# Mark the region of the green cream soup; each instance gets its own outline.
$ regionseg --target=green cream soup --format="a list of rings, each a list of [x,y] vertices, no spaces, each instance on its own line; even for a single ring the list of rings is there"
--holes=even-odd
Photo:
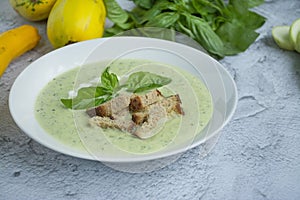
[[[140,154],[150,153],[169,148],[173,148],[180,146],[185,146],[191,143],[196,135],[201,133],[209,121],[212,116],[213,109],[211,95],[202,81],[193,75],[183,70],[176,67],[145,60],[126,59],[122,59],[112,62],[104,62],[87,65],[73,69],[62,74],[55,78],[46,85],[40,93],[37,99],[35,107],[35,115],[37,120],[44,130],[60,142],[72,148],[90,152],[97,155],[103,154],[108,155],[113,152],[123,151],[127,153]],[[69,96],[72,92],[81,87],[93,85],[98,81],[103,71],[109,65],[110,71],[118,75],[121,82],[133,72],[142,71],[147,71],[171,78],[171,83],[159,89],[165,96],[175,94],[179,94],[182,102],[182,107],[185,114],[182,116],[171,116],[157,134],[148,139],[142,140],[130,134],[114,129],[103,129],[97,126],[94,126],[89,123],[89,117],[84,110],[73,110],[65,108],[59,99],[70,97]]]

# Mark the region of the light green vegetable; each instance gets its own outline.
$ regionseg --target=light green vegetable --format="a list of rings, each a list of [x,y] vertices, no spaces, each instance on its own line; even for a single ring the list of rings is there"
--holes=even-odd
[[[298,34],[295,46],[295,50],[300,53],[300,34]]]
[[[280,48],[287,50],[294,50],[294,45],[290,39],[289,34],[290,27],[288,26],[274,26],[272,30],[272,35],[275,41]]]
[[[155,27],[172,29],[190,36],[206,49],[210,54],[218,58],[221,58],[228,55],[234,55],[244,51],[255,41],[259,34],[254,31],[262,26],[265,21],[264,17],[250,10],[250,8],[263,4],[264,0],[229,0],[228,2],[223,0],[137,0],[133,0],[136,6],[132,11],[122,11],[121,14],[125,12],[129,16],[125,19],[108,14],[108,18],[115,24],[112,27],[105,30],[105,36],[112,36],[135,28],[148,27]],[[106,8],[108,13],[116,8],[117,2],[114,0],[106,0]],[[172,36],[171,38],[176,38]]]
[[[66,108],[77,110],[92,108],[112,99],[114,97],[115,97],[122,88],[126,88],[127,91],[137,93],[142,92],[161,87],[170,83],[172,79],[148,72],[138,72],[131,74],[123,85],[119,85],[119,81],[117,75],[109,72],[109,68],[106,68],[101,75],[101,82],[99,86],[85,87],[79,89],[76,97],[67,99],[61,99],[61,101]]]
[[[273,27],[272,32],[272,34],[273,38],[279,47],[286,50],[295,50],[300,53],[300,18],[298,19],[297,19],[290,25],[292,26],[277,26]]]
[[[298,35],[300,32],[300,18],[296,20],[295,20],[292,24],[289,31],[289,35],[291,40],[293,44],[296,44],[297,43],[297,39]]]

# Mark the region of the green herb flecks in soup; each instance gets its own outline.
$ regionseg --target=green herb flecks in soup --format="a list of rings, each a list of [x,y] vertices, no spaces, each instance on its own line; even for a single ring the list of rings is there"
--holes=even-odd
[[[97,155],[109,155],[113,153],[122,151],[126,152],[139,154],[155,152],[163,149],[167,147],[186,145],[192,143],[194,137],[205,128],[211,118],[213,110],[211,95],[202,81],[197,77],[187,72],[176,67],[150,61],[130,59],[122,59],[109,64],[109,70],[114,74],[119,76],[120,83],[116,84],[110,81],[106,86],[112,85],[112,91],[119,86],[124,84],[124,80],[131,80],[129,76],[135,73],[145,72],[170,78],[172,82],[158,89],[166,96],[174,94],[179,94],[182,101],[182,107],[185,113],[183,116],[170,118],[164,125],[157,134],[150,138],[142,140],[132,135],[116,129],[102,129],[98,127],[91,126],[89,122],[90,118],[87,114],[85,110],[77,110],[67,109],[60,99],[71,99],[69,93],[79,88],[83,88],[82,85],[89,85],[86,88],[92,87],[101,80],[99,78],[103,73],[107,66],[108,62],[99,63],[88,65],[68,71],[50,81],[41,92],[37,99],[35,108],[36,118],[45,131],[64,144],[70,147],[90,152]],[[126,85],[133,91],[138,90],[135,83],[130,86]],[[78,105],[75,99],[68,105]],[[92,88],[94,97],[96,89]],[[79,89],[77,95],[81,92]]]

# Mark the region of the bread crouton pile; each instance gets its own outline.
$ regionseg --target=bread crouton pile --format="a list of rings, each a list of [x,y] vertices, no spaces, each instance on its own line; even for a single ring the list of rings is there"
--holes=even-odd
[[[159,129],[163,127],[164,124],[167,120],[170,115],[185,115],[181,106],[182,103],[178,94],[169,96],[167,97],[163,96],[159,90],[154,90],[142,95],[124,93],[114,98],[109,101],[104,103],[97,107],[87,110],[87,114],[91,117],[90,122],[99,126],[102,128],[116,128],[122,131],[130,133],[142,139],[146,139],[151,137],[157,133]]]

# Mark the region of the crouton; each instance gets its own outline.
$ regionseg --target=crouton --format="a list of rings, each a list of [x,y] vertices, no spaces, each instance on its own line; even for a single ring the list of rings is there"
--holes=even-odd
[[[160,91],[156,90],[154,90],[150,92],[143,95],[139,95],[135,94],[131,96],[130,101],[129,108],[132,112],[141,111],[145,109],[148,106],[162,99],[163,97]]]
[[[89,116],[91,117],[95,116],[108,117],[112,119],[114,119],[117,117],[118,113],[125,109],[128,109],[128,107],[130,100],[130,95],[124,94],[122,94],[104,103],[97,107],[90,109],[86,111]]]
[[[174,113],[183,115],[184,113],[181,107],[181,101],[179,95],[173,95],[168,97],[164,97],[158,90],[154,90],[146,94],[142,95],[134,94],[130,96],[128,95],[121,95],[95,108],[87,110],[87,113],[92,117],[90,122],[99,126],[103,128],[116,128],[122,131],[130,133],[142,139],[145,139],[154,136],[162,128],[169,115],[175,114]]]
[[[182,103],[180,98],[178,94],[174,95],[173,95],[166,98],[163,98],[160,102],[161,105],[166,108],[167,113],[172,114],[172,113],[176,113],[179,114],[184,115],[184,112],[181,106],[181,102]]]
[[[133,133],[134,133],[136,128],[136,124],[133,121],[129,120],[119,120],[121,119],[114,120],[108,117],[104,117],[96,116],[92,118],[91,117],[90,123],[95,124],[102,128],[106,129],[107,128],[115,128],[120,130],[124,132]]]
[[[146,121],[139,126],[137,126],[137,127],[133,134],[142,139],[146,139],[151,137],[158,133],[159,131],[164,125],[167,119],[167,114],[166,110],[162,105],[158,104],[153,104],[148,107],[149,115],[149,116]]]

